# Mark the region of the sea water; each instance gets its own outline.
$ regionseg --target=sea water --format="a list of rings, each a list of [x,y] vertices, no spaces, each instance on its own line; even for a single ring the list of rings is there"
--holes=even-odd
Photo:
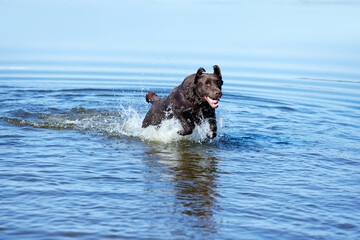
[[[0,239],[327,239],[360,239],[360,67],[360,36],[358,28],[360,5],[355,1],[257,1],[221,2],[187,1],[181,4],[173,1],[140,2],[62,1],[2,1],[0,5],[0,16],[2,28],[0,64]],[[159,127],[140,128],[142,121],[150,106],[144,99],[150,89],[163,98],[186,77],[202,66],[210,73],[214,64],[220,65],[224,81],[223,96],[216,111],[218,134],[214,140],[207,139],[208,124],[198,125],[193,134],[185,137],[176,134],[181,127],[176,119],[167,120]]]

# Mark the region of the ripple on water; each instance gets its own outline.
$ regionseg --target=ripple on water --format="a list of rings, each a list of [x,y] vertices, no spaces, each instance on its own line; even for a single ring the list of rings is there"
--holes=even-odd
[[[341,74],[341,70],[295,64],[279,62],[269,65],[233,58],[223,64],[217,63],[222,67],[224,79],[224,94],[217,112],[219,128],[218,137],[213,140],[206,139],[208,126],[197,127],[193,135],[183,138],[176,133],[181,127],[176,120],[165,121],[160,128],[141,129],[141,122],[149,106],[145,103],[144,96],[147,90],[153,90],[164,96],[187,75],[197,69],[199,62],[208,63],[207,59],[195,59],[190,63],[184,61],[155,65],[145,60],[99,62],[95,60],[47,63],[29,62],[36,67],[19,66],[11,68],[0,67],[1,86],[0,145],[2,162],[2,192],[5,197],[1,199],[6,222],[1,230],[17,237],[45,238],[135,238],[140,235],[150,238],[221,238],[238,238],[240,231],[248,239],[271,238],[297,239],[301,238],[336,239],[340,236],[351,239],[359,233],[357,190],[359,157],[358,140],[358,71]]]

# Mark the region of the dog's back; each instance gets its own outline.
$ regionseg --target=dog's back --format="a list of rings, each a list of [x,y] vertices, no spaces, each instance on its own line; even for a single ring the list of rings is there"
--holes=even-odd
[[[142,127],[145,128],[151,125],[158,125],[166,118],[166,114],[164,110],[163,111],[164,107],[166,98],[162,98],[158,96],[155,92],[149,91],[146,95],[146,100],[147,102],[152,104],[151,108],[150,109],[143,120]]]

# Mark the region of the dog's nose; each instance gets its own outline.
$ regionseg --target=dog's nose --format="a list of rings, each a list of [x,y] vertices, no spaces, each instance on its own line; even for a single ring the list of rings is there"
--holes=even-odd
[[[215,89],[214,94],[216,98],[220,98],[222,95],[222,94],[220,90],[216,90]]]

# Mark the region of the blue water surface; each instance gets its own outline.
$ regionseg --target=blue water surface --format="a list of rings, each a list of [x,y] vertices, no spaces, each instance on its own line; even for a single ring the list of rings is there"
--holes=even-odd
[[[0,8],[0,239],[306,239],[360,239],[360,28],[360,3],[356,1],[300,0],[272,1],[87,1],[1,0]],[[176,134],[180,124],[175,120],[166,121],[160,128],[141,129],[141,122],[150,106],[145,102],[145,94],[150,90],[164,97],[186,77],[202,66],[210,73],[214,64],[220,65],[224,81],[223,94],[217,111],[218,135],[213,141],[206,138],[207,125],[198,126],[191,136],[183,137]]]

